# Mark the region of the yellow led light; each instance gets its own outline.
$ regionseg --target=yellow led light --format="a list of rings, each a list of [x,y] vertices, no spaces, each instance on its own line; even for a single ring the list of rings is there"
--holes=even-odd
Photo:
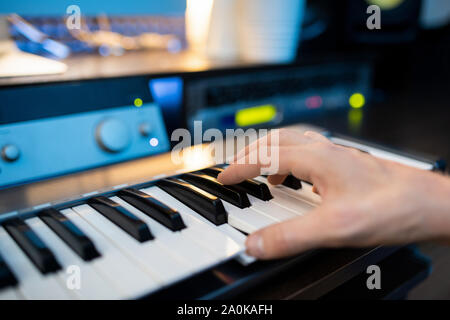
[[[143,103],[142,99],[138,98],[137,97],[134,101],[134,105],[137,107],[141,107],[143,104]]]
[[[368,3],[374,5],[378,5],[381,9],[386,10],[390,10],[395,8],[402,4],[405,1],[403,0],[367,0]]]
[[[271,105],[262,105],[259,106],[243,109],[236,112],[235,117],[235,121],[238,126],[243,127],[247,126],[260,124],[268,122],[274,119],[276,115],[277,111],[275,106]]]
[[[362,108],[365,104],[365,96],[360,93],[355,93],[350,97],[349,102],[350,106],[353,108],[357,109]]]

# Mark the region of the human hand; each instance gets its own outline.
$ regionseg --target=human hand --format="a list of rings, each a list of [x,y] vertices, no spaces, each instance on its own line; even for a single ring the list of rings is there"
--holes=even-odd
[[[379,159],[358,150],[336,145],[320,134],[312,132],[301,133],[294,130],[283,129],[279,132],[279,142],[277,146],[273,146],[279,162],[277,173],[268,177],[269,183],[280,184],[289,172],[300,179],[313,183],[315,190],[322,196],[322,204],[306,215],[264,228],[250,235],[247,240],[247,250],[249,254],[262,259],[267,259],[283,257],[319,247],[361,247],[365,246],[409,243],[420,240],[443,239],[450,239],[450,179],[437,174],[412,168],[389,161]],[[261,138],[240,152],[233,163],[217,177],[223,184],[236,184],[246,179],[258,176],[264,168],[270,165],[258,159],[258,150],[262,142]],[[251,158],[255,156],[258,161],[253,164],[248,164]]]

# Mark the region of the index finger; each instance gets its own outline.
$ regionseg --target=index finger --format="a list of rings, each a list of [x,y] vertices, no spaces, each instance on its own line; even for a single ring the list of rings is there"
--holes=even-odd
[[[314,148],[307,146],[284,146],[280,147],[273,147],[270,156],[271,163],[264,163],[259,155],[257,149],[245,156],[244,161],[238,161],[242,163],[234,163],[229,166],[218,176],[218,180],[222,183],[227,185],[240,183],[246,179],[253,178],[265,173],[282,175],[291,173],[293,170],[297,178],[313,182],[313,178],[316,174],[320,157],[318,153]],[[256,159],[256,163],[251,163],[250,159]],[[268,168],[275,171],[268,172]]]
[[[297,130],[291,129],[272,129],[266,136],[262,137],[251,143],[247,146],[238,152],[234,157],[234,161],[258,149],[261,145],[270,146],[275,142],[277,146],[284,146],[306,144],[315,141],[330,142],[326,137],[316,132],[311,131],[307,131],[303,132]]]

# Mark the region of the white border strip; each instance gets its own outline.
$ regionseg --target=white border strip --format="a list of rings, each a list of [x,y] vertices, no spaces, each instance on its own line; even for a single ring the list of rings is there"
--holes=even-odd
[[[367,152],[372,155],[379,158],[392,161],[406,165],[412,167],[419,169],[426,170],[433,170],[433,165],[425,162],[413,159],[393,153],[378,149],[368,146],[351,141],[339,138],[333,137],[328,138],[334,143],[340,145],[351,147]]]

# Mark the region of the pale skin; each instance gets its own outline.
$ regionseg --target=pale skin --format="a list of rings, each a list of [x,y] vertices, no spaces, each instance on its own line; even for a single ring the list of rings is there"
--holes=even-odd
[[[306,215],[267,227],[249,235],[246,243],[247,253],[261,259],[269,259],[285,257],[315,248],[352,247],[405,244],[419,241],[434,240],[450,242],[450,179],[443,175],[412,168],[389,161],[379,159],[357,150],[335,145],[322,135],[311,131],[304,133],[295,130],[281,129],[279,133],[279,165],[276,174],[269,176],[269,182],[276,185],[282,183],[287,174],[291,173],[298,178],[312,183],[316,192],[322,196],[322,204]],[[257,150],[262,141],[257,141],[241,151],[230,165],[218,178],[223,184],[236,184],[246,179],[258,176],[267,164],[247,164]]]

